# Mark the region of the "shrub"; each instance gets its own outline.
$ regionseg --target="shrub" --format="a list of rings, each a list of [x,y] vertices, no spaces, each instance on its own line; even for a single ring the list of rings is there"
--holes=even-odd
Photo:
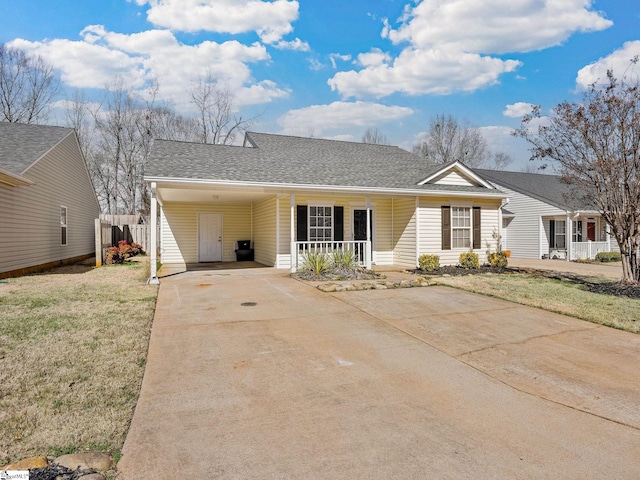
[[[431,272],[436,270],[440,268],[440,263],[439,256],[434,254],[424,254],[419,257],[418,262],[419,269],[424,271]]]
[[[489,265],[496,268],[503,268],[507,267],[508,263],[507,256],[503,250],[498,252],[490,253],[487,257]]]
[[[345,250],[337,249],[332,251],[331,256],[331,266],[336,269],[343,270],[351,269],[357,266],[355,251],[353,250]]]
[[[304,257],[302,263],[301,270],[305,271],[309,271],[313,273],[318,276],[324,274],[328,270],[330,266],[330,262],[328,257],[325,253],[308,252]]]
[[[459,266],[465,269],[478,269],[480,266],[479,258],[477,254],[471,251],[460,254],[459,259]]]
[[[120,264],[125,262],[129,258],[144,253],[142,246],[136,243],[129,244],[127,241],[123,240],[116,246],[109,247],[106,251],[106,264]]]
[[[618,252],[600,252],[596,254],[595,260],[601,262],[614,262],[621,261],[621,254]]]

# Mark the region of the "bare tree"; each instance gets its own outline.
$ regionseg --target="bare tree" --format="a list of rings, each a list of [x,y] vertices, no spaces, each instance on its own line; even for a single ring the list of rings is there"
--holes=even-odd
[[[454,161],[459,161],[470,167],[478,167],[484,164],[488,156],[488,150],[487,143],[479,129],[467,121],[460,122],[454,117],[450,115],[439,114],[431,119],[427,130],[425,139],[413,148],[414,152],[426,157],[427,161],[434,164],[447,163]]]
[[[545,124],[530,130],[531,121],[541,117],[539,106],[531,114],[524,117],[520,129],[515,133],[532,144],[532,158],[552,159],[558,166],[564,182],[574,186],[593,203],[609,226],[619,245],[622,255],[623,283],[640,284],[640,267],[638,263],[638,256],[640,245],[640,83],[627,83],[616,79],[612,72],[608,72],[608,83],[603,87],[593,84],[579,103],[564,102],[557,105]]]
[[[197,121],[199,133],[199,139],[201,143],[224,144],[233,144],[237,134],[246,131],[256,118],[246,119],[236,114],[234,106],[234,97],[231,91],[218,85],[210,73],[193,85],[191,91],[191,101],[197,109]]]
[[[512,157],[504,152],[495,152],[492,157],[490,161],[486,163],[488,163],[487,168],[493,170],[503,170],[509,166],[512,162]]]
[[[38,123],[46,120],[52,102],[59,92],[59,83],[54,73],[53,67],[47,63],[39,56],[31,57],[21,50],[8,47],[3,44],[0,48],[0,120],[9,122],[30,123]]]
[[[362,137],[362,143],[384,145],[390,145],[388,138],[377,128],[373,128],[369,127],[365,132]]]

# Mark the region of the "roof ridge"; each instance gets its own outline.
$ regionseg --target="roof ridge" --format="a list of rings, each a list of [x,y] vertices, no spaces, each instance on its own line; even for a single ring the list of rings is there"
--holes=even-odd
[[[356,145],[367,145],[379,147],[386,147],[402,149],[397,145],[375,144],[372,143],[360,142],[350,140],[342,140],[326,138],[316,137],[308,137],[296,135],[287,134],[269,133],[261,132],[247,131],[246,134],[251,134],[271,136],[290,138],[305,140],[322,141],[340,143],[344,143]]]

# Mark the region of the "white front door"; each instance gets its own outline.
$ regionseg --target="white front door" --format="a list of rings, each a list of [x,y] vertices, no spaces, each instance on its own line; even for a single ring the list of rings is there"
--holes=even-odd
[[[223,242],[222,241],[222,213],[200,213],[198,217],[198,262],[218,262],[222,261]]]

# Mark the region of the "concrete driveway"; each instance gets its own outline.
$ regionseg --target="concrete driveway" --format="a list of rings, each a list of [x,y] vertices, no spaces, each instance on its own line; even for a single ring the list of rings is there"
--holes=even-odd
[[[142,391],[119,466],[123,479],[276,479],[573,478],[640,478],[640,337],[554,314],[441,287],[326,294],[272,269],[189,272],[162,280]]]

